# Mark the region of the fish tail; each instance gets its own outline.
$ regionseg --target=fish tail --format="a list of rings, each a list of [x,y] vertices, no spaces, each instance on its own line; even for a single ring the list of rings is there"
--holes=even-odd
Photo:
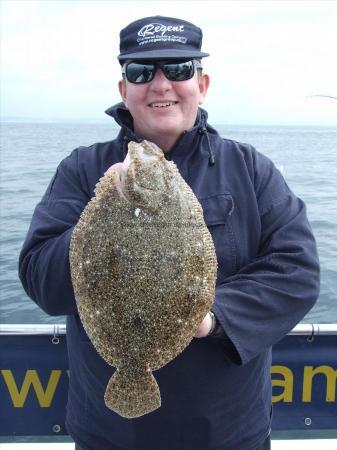
[[[161,399],[158,385],[151,371],[144,368],[144,370],[133,372],[128,370],[118,369],[110,379],[107,386],[104,397],[105,403],[108,408],[116,412],[123,417],[130,418],[139,417],[155,410],[161,406]]]

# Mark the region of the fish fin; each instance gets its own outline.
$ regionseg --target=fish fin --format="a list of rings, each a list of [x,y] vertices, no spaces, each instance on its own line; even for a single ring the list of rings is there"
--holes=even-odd
[[[147,371],[144,367],[144,370],[135,372],[123,369],[118,369],[110,379],[107,386],[104,397],[105,403],[108,408],[116,412],[121,416],[127,418],[133,418],[142,416],[155,410],[161,406],[161,398],[158,384],[151,371]]]

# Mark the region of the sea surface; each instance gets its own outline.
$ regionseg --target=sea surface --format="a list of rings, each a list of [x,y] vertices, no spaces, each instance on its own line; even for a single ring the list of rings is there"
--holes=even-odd
[[[43,194],[60,161],[78,146],[111,140],[117,135],[119,129],[112,123],[22,123],[8,122],[2,124],[1,154],[0,207],[0,323],[64,323],[65,317],[49,317],[34,304],[26,295],[19,281],[17,273],[19,253],[35,206]],[[282,172],[287,182],[294,192],[306,202],[310,221],[318,244],[322,274],[320,298],[315,306],[304,319],[303,323],[337,323],[337,127],[290,127],[240,126],[220,125],[216,127],[222,136],[254,145],[258,150],[271,158]]]

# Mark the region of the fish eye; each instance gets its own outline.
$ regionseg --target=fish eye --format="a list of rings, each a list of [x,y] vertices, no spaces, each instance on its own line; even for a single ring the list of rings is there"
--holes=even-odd
[[[147,159],[150,159],[154,160],[158,158],[155,155],[151,154],[143,148],[142,149],[141,156]]]

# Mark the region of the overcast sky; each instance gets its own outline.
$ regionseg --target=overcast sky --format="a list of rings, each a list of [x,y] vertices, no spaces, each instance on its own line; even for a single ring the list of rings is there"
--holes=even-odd
[[[116,57],[119,52],[119,31],[130,22],[139,18],[154,15],[178,16],[201,27],[204,33],[203,49],[212,55],[203,62],[211,78],[211,85],[204,107],[208,110],[211,123],[246,124],[337,125],[337,100],[324,97],[309,97],[317,94],[337,96],[337,1],[157,1],[153,1],[19,0],[1,0],[1,113],[3,117],[58,119],[104,119],[104,109],[120,100],[117,88],[120,71]]]

